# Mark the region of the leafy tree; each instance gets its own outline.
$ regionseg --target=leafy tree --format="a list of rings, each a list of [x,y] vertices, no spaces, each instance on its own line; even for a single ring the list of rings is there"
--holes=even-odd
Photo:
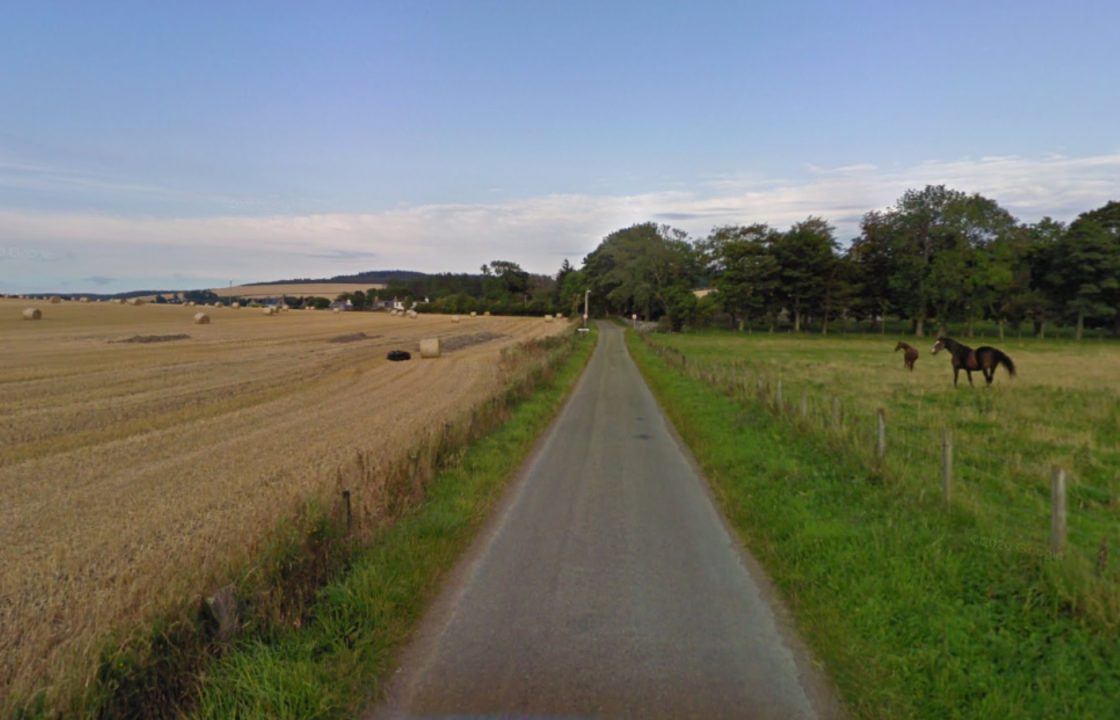
[[[665,291],[664,300],[666,312],[672,331],[679,332],[685,325],[690,324],[695,320],[698,308],[698,297],[685,285],[673,285]]]
[[[1077,339],[1082,340],[1087,319],[1113,323],[1117,312],[1117,303],[1120,298],[1120,236],[1101,220],[1101,215],[1086,213],[1073,222],[1058,245],[1050,267],[1050,283],[1067,313],[1075,318]]]
[[[719,301],[741,331],[744,324],[758,318],[773,318],[777,308],[776,292],[778,281],[778,263],[770,249],[778,233],[763,223],[747,226],[727,226],[714,229],[711,235],[701,244]]]
[[[888,314],[894,305],[894,295],[897,289],[892,279],[896,271],[895,246],[891,232],[891,220],[882,213],[874,211],[864,215],[861,224],[861,235],[854,240],[847,253],[851,271],[850,282],[854,290],[857,286],[859,291],[853,298],[853,308],[860,316],[878,321],[880,332],[885,333],[885,322]]]
[[[499,288],[500,294],[510,296],[518,296],[522,299],[527,299],[531,276],[516,263],[510,261],[494,260],[489,265],[489,272],[484,272],[484,276],[491,277],[497,282],[492,286]]]
[[[796,224],[788,232],[777,235],[771,245],[771,251],[778,264],[778,278],[777,295],[793,318],[793,331],[800,332],[803,317],[806,313],[823,308],[829,277],[833,275],[837,246],[832,227],[822,218],[812,216]]]
[[[573,268],[566,272],[562,266],[561,272],[557,279],[555,304],[557,309],[563,312],[570,313],[582,314],[584,293],[589,288],[585,270],[577,270]],[[565,261],[569,268],[573,267]]]
[[[638,312],[648,319],[653,319],[668,311],[669,294],[670,288],[681,287],[691,291],[692,280],[698,269],[697,257],[683,232],[664,225],[645,223],[617,231],[607,236],[595,251],[588,255],[584,262],[584,273],[594,295],[605,304],[608,310],[628,314]]]
[[[928,186],[921,191],[909,190],[888,210],[864,221],[885,235],[893,262],[891,288],[897,308],[913,320],[915,335],[922,336],[927,320],[935,316],[944,324],[952,314],[970,315],[977,304],[977,288],[970,272],[977,260],[976,251],[984,251],[991,242],[1014,231],[1015,219],[994,201],[976,194],[970,195],[940,186]]]

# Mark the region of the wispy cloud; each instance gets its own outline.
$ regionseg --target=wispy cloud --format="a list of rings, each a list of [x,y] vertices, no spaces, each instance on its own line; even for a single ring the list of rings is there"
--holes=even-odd
[[[60,258],[50,277],[76,284],[95,276],[127,278],[171,277],[172,269],[196,277],[246,279],[339,272],[378,265],[426,270],[470,270],[493,258],[509,258],[537,271],[553,272],[565,256],[576,261],[612,229],[651,219],[670,222],[694,234],[705,234],[714,224],[766,222],[782,228],[812,213],[832,220],[843,240],[855,235],[863,212],[888,206],[908,188],[940,183],[993,197],[1023,220],[1036,220],[1047,214],[1065,220],[1120,195],[1120,153],[1075,158],[1056,155],[1038,158],[1012,156],[928,162],[904,169],[885,169],[866,164],[814,169],[805,180],[766,180],[749,176],[716,178],[693,193],[677,189],[631,195],[561,194],[482,204],[432,204],[377,212],[187,218],[130,217],[81,214],[42,214],[0,209],[0,245],[35,251],[37,257]],[[24,273],[34,276],[43,269],[22,260],[20,252],[0,256],[0,283]]]

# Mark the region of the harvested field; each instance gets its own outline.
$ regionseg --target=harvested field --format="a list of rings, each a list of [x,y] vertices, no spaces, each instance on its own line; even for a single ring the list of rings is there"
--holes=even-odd
[[[494,394],[503,380],[495,370],[503,349],[529,339],[564,332],[564,324],[545,325],[536,318],[478,318],[474,339],[440,362],[390,363],[385,356],[391,348],[417,345],[422,337],[439,337],[446,348],[464,335],[446,316],[424,315],[407,324],[380,313],[286,313],[272,318],[256,313],[221,313],[213,325],[192,325],[193,310],[184,306],[65,303],[36,324],[21,321],[19,300],[0,300],[0,485],[4,499],[0,525],[0,698],[63,678],[89,674],[92,656],[112,631],[142,627],[169,605],[206,591],[255,551],[257,542],[282,518],[306,501],[334,490],[338,471],[360,453],[378,463],[396,462],[418,436],[440,426],[444,419]],[[361,334],[362,342],[330,341]]]

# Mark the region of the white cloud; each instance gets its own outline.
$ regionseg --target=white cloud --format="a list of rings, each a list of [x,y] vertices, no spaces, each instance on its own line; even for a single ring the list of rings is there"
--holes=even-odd
[[[1047,214],[1065,220],[1120,195],[1120,153],[1075,158],[1053,155],[1037,159],[1013,156],[926,162],[906,169],[884,169],[865,163],[836,168],[812,168],[806,180],[766,180],[748,175],[716,178],[695,192],[672,190],[625,196],[581,194],[550,195],[495,203],[426,205],[369,213],[173,218],[33,213],[0,209],[0,288],[78,290],[93,276],[117,277],[116,286],[128,287],[133,278],[170,278],[177,272],[194,278],[230,278],[238,281],[340,273],[373,268],[468,271],[491,259],[511,259],[535,271],[552,272],[565,256],[576,262],[611,230],[636,222],[657,219],[701,235],[718,224],[766,222],[782,228],[812,213],[831,220],[844,240],[858,232],[858,218],[866,211],[888,206],[907,189],[941,183],[994,198],[1022,219],[1032,221]]]

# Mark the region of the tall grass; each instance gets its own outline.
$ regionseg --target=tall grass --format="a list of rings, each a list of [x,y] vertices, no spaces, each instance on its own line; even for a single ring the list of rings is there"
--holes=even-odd
[[[730,517],[785,590],[809,639],[819,650],[857,715],[871,717],[1115,717],[1120,711],[1120,575],[1114,558],[1100,556],[1101,540],[1116,547],[1118,483],[1116,377],[1110,373],[1120,352],[1116,346],[1079,347],[1066,343],[1007,343],[1021,370],[1014,384],[1001,375],[993,389],[953,389],[947,360],[924,355],[915,374],[906,373],[892,343],[878,338],[799,338],[703,333],[630,339],[634,355],[719,491]],[[1047,547],[1050,464],[1064,464],[1072,471],[1070,548],[1063,556],[1051,556]],[[940,431],[952,429],[957,453],[955,497],[947,507],[940,493]],[[875,458],[876,409],[887,409],[888,443],[885,461]]]

